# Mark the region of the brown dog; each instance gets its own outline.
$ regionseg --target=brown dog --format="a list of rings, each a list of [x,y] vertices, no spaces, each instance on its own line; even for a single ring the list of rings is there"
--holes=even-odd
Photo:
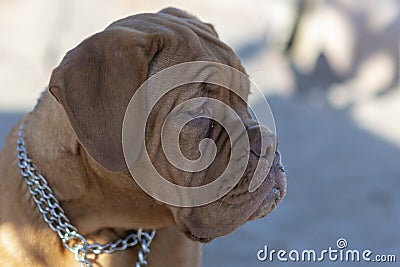
[[[0,157],[0,266],[79,266],[73,255],[66,250],[58,237],[45,222],[34,203],[18,167],[16,146],[19,124],[24,123],[26,145],[29,155],[39,171],[48,181],[66,214],[79,231],[93,242],[106,243],[122,237],[131,229],[157,229],[157,234],[151,246],[148,266],[200,266],[201,244],[195,241],[207,242],[217,237],[230,233],[249,220],[265,216],[271,211],[285,194],[286,181],[282,170],[278,165],[273,166],[264,183],[253,193],[247,192],[250,177],[265,148],[260,147],[259,128],[253,127],[248,133],[252,151],[245,174],[235,188],[220,200],[199,207],[189,208],[174,207],[159,202],[142,191],[132,178],[124,161],[121,136],[123,117],[128,104],[136,89],[149,77],[161,70],[179,63],[200,60],[204,60],[222,63],[244,72],[239,59],[229,47],[220,41],[213,27],[180,10],[169,8],[154,14],[142,14],[126,18],[112,24],[105,30],[88,38],[66,55],[59,66],[53,72],[48,89],[42,96],[37,106],[11,131]],[[186,85],[178,88],[167,95],[150,116],[146,136],[150,158],[157,163],[158,169],[168,177],[174,177],[174,182],[190,186],[206,184],[216,178],[229,161],[228,136],[218,124],[211,129],[210,120],[205,119],[190,123],[182,129],[181,138],[182,153],[189,158],[198,158],[198,143],[206,137],[214,139],[218,148],[218,154],[213,164],[206,170],[188,176],[170,165],[161,151],[159,131],[161,123],[173,107],[190,97],[205,96],[216,98],[229,104],[239,115],[248,128],[257,124],[251,117],[245,103],[226,90],[199,85]],[[93,266],[133,266],[137,258],[137,246],[114,254],[102,254],[92,259]],[[247,88],[242,89],[248,94]]]

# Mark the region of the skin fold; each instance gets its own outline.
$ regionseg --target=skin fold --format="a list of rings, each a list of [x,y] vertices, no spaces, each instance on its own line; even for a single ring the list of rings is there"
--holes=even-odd
[[[275,207],[285,194],[286,180],[281,168],[272,167],[262,185],[253,194],[247,191],[251,176],[259,160],[265,160],[262,152],[268,148],[260,146],[260,129],[250,115],[246,103],[229,91],[219,87],[200,84],[190,84],[178,87],[169,93],[155,107],[150,115],[146,130],[146,143],[150,158],[159,172],[174,183],[187,186],[204,185],[217,178],[227,165],[231,145],[226,132],[218,123],[214,124],[208,119],[196,120],[185,125],[180,135],[180,146],[184,155],[192,159],[199,157],[198,144],[205,137],[213,139],[218,149],[216,159],[208,169],[197,173],[187,173],[173,167],[162,153],[160,128],[168,113],[177,105],[190,98],[202,96],[218,99],[232,107],[239,116],[246,127],[252,152],[244,175],[235,188],[221,199],[200,207],[189,208],[173,207],[155,200],[140,189],[128,171],[123,155],[121,135],[124,114],[129,102],[135,91],[146,79],[161,70],[179,63],[200,60],[206,60],[225,64],[245,73],[240,61],[231,48],[222,42],[212,26],[181,10],[169,8],[154,14],[140,14],[114,22],[103,31],[88,38],[67,54],[52,74],[48,88],[43,94],[34,110],[21,120],[10,133],[0,156],[0,266],[79,266],[73,255],[63,247],[58,237],[42,219],[18,170],[16,145],[19,125],[25,123],[26,146],[31,159],[49,183],[69,219],[90,241],[104,243],[123,237],[131,229],[157,229],[157,234],[151,246],[148,266],[201,266],[201,242],[208,242],[215,238],[229,234],[247,221],[265,216]],[[95,266],[133,266],[137,259],[137,247],[108,255],[103,254],[92,260]],[[249,92],[247,87],[243,87],[243,94],[247,96]]]

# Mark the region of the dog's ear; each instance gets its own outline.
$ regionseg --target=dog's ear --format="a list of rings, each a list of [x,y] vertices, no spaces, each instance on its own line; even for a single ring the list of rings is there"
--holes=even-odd
[[[64,108],[80,143],[93,158],[110,171],[121,171],[127,168],[124,158],[122,144],[122,128],[124,114],[131,98],[137,89],[147,79],[149,63],[160,48],[162,42],[158,36],[126,29],[110,29],[97,34],[85,40],[66,55],[59,66],[53,71],[48,88],[50,92]]]

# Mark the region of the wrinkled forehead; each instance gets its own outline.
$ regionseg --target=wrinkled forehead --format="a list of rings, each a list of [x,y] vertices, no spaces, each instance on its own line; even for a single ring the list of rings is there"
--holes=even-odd
[[[180,18],[167,14],[155,13],[157,14],[150,13],[146,13],[128,17],[115,22],[108,26],[106,30],[113,29],[124,29],[127,31],[136,31],[157,36],[162,37],[164,44],[163,43],[164,48],[175,47],[176,51],[184,49],[189,46],[197,49],[191,52],[196,53],[201,46],[200,39],[202,35],[211,35],[211,32],[207,32],[205,29],[201,29],[201,22],[196,19],[186,19]],[[198,32],[202,30],[202,34]]]
[[[168,13],[161,12],[157,13],[147,13],[139,14],[127,17],[116,21],[109,25],[108,28],[119,27],[124,27],[144,32],[153,33],[161,32],[165,33],[169,31],[187,32],[189,29],[194,32],[198,34],[210,34],[218,37],[217,34],[211,24],[204,23],[197,18],[189,15],[185,13],[186,15],[185,17],[181,16],[179,17],[174,14]]]
[[[161,59],[159,63],[164,63],[159,69],[154,66],[152,71],[158,71],[169,66],[185,62],[202,60],[222,63],[237,69],[242,72],[245,72],[239,59],[231,48],[219,39],[212,25],[201,21],[197,18],[181,11],[178,16],[169,10],[156,13],[148,13],[131,16],[112,23],[107,29],[111,29],[115,28],[138,31],[144,33],[153,35],[158,37],[162,43],[162,49],[157,56]],[[168,61],[163,58],[168,56]]]
[[[203,63],[190,67],[181,67],[172,72],[168,72],[162,75],[163,87],[165,87],[168,80],[173,81],[183,80],[187,81],[192,79],[192,82],[202,83],[206,86],[194,86],[190,84],[186,84],[181,92],[194,95],[197,90],[208,90],[213,87],[215,93],[226,91],[220,94],[226,97],[234,92],[244,99],[247,99],[250,85],[247,79],[242,79],[247,76],[244,69],[241,64],[240,60],[231,48],[219,39],[212,25],[202,22],[197,18],[181,11],[178,15],[169,10],[166,12],[152,13],[148,13],[131,16],[112,23],[107,29],[125,29],[128,31],[138,31],[145,34],[149,34],[161,42],[160,49],[149,65],[148,74],[148,78],[170,67],[184,63],[200,61],[207,61],[220,64],[207,64]],[[223,88],[236,89],[229,93]],[[160,90],[150,90],[147,92],[156,92]],[[187,79],[182,79],[184,75]],[[151,86],[153,89],[157,86]]]

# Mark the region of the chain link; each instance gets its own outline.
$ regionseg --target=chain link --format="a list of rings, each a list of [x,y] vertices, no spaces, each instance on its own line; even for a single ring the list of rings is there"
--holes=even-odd
[[[20,128],[17,148],[18,166],[30,193],[39,211],[42,215],[44,220],[53,231],[57,233],[66,249],[75,255],[75,260],[81,264],[81,267],[91,267],[93,266],[88,257],[90,255],[97,255],[105,253],[109,254],[118,251],[122,251],[134,246],[140,245],[138,253],[138,260],[135,267],[142,267],[147,266],[147,257],[150,252],[150,245],[156,233],[155,229],[147,233],[141,229],[128,235],[124,238],[105,244],[89,244],[84,236],[79,233],[76,227],[72,225],[48,184],[47,180],[39,173],[36,167],[32,162],[27,151],[25,144],[24,125],[22,124]]]

